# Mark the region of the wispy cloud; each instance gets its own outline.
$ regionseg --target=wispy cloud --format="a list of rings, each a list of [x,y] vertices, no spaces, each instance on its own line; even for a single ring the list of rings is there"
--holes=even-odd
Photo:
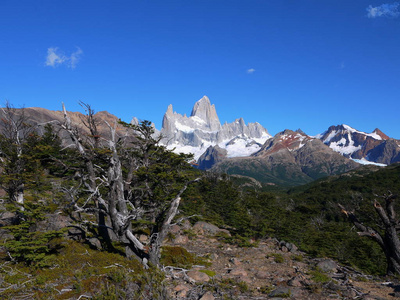
[[[77,46],[77,50],[71,54],[69,61],[70,61],[70,66],[71,68],[75,68],[77,63],[79,62],[80,58],[83,53],[83,51],[78,47]]]
[[[343,62],[342,61],[339,67],[339,69],[344,69],[345,67],[345,63]]]
[[[367,11],[367,16],[368,18],[387,17],[396,17],[400,16],[400,10],[399,12],[400,2],[393,2],[395,3],[383,4],[379,6],[373,7],[371,5],[366,9]]]
[[[253,68],[251,68],[247,70],[247,73],[250,74],[254,73],[256,70]]]
[[[69,56],[65,55],[58,47],[52,47],[47,49],[47,55],[45,65],[48,66],[55,68],[56,67],[63,64],[70,68],[74,69],[79,61],[81,56],[83,52],[78,46],[76,51],[74,52]]]

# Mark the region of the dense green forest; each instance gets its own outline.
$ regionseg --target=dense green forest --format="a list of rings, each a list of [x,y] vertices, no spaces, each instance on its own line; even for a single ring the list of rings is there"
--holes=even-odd
[[[374,200],[389,192],[400,194],[400,164],[395,164],[384,168],[364,167],[346,174],[323,179],[304,186],[285,190],[261,188],[243,184],[236,179],[226,175],[201,172],[190,165],[191,156],[177,155],[158,145],[149,122],[143,122],[138,126],[119,123],[132,132],[128,139],[111,137],[104,139],[97,133],[93,111],[89,111],[86,120],[90,133],[79,136],[67,123],[59,128],[49,124],[45,126],[42,136],[21,120],[19,124],[13,119],[3,119],[3,129],[0,137],[1,159],[0,185],[2,189],[1,219],[1,261],[23,266],[26,273],[41,271],[42,277],[51,276],[45,270],[64,263],[68,274],[67,260],[73,255],[70,251],[88,245],[104,263],[118,262],[125,257],[133,258],[131,268],[136,270],[135,275],[128,275],[137,282],[136,293],[147,289],[162,296],[163,290],[150,284],[155,277],[160,276],[155,266],[163,264],[159,261],[160,249],[172,222],[189,216],[192,223],[203,220],[229,230],[232,235],[225,240],[243,247],[252,247],[261,239],[272,237],[293,243],[311,256],[330,257],[371,274],[383,275],[386,271],[385,255],[375,241],[360,237],[337,204],[354,211],[363,223],[379,228],[379,221],[373,206]],[[136,240],[139,234],[148,236],[148,245]],[[60,129],[69,133],[67,142],[60,138]],[[96,283],[104,295],[106,281]],[[117,273],[109,275],[108,280],[124,275]],[[69,143],[75,147],[65,147]],[[154,271],[144,271],[148,267]]]
[[[190,190],[193,194],[188,195],[188,200],[183,203],[182,207],[184,212],[190,214],[199,213],[203,218],[221,226],[225,226],[240,237],[250,237],[255,238],[274,237],[295,243],[302,250],[314,256],[334,258],[343,263],[351,265],[373,274],[384,274],[386,270],[385,256],[379,246],[371,240],[359,237],[352,225],[341,211],[337,204],[345,205],[348,209],[356,211],[360,219],[366,224],[379,228],[379,222],[373,205],[374,201],[389,191],[395,194],[400,193],[400,164],[395,164],[384,168],[379,168],[372,166],[367,166],[346,174],[331,177],[292,189],[270,192],[254,188],[238,189],[234,179],[227,177],[215,175],[205,177],[201,185],[194,187]]]

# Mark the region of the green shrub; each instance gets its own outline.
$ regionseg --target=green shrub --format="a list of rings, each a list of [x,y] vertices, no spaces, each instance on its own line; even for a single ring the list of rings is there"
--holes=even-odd
[[[278,253],[269,253],[271,254],[267,254],[266,258],[273,257],[275,262],[278,263],[283,263],[285,260],[282,254]]]
[[[172,266],[176,267],[185,268],[185,269],[190,268],[195,262],[195,256],[184,248],[177,246],[164,246],[162,247],[161,258],[161,264],[168,266]]]
[[[326,283],[332,280],[331,279],[331,278],[321,270],[318,268],[316,268],[316,269],[310,272],[311,278],[314,282],[319,283]]]
[[[292,255],[292,256],[291,258],[295,261],[299,262],[303,262],[304,260],[303,256],[300,254],[295,254],[297,255]]]
[[[210,277],[214,277],[216,274],[216,272],[211,270],[201,270],[199,271],[206,274]]]

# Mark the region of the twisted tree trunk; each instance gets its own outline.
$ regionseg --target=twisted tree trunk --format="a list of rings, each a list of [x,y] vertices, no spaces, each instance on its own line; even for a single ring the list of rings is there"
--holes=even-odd
[[[103,147],[109,149],[109,155],[107,161],[107,166],[101,167],[101,177],[97,173],[100,167],[94,164],[94,158],[87,146],[80,142],[80,138],[76,130],[73,130],[70,119],[63,105],[65,122],[63,127],[69,134],[83,160],[84,159],[86,176],[82,176],[86,189],[90,194],[84,205],[80,207],[74,202],[74,206],[76,210],[81,211],[91,212],[95,211],[98,217],[98,226],[99,230],[104,227],[105,221],[109,221],[111,229],[120,242],[126,245],[125,252],[128,257],[133,256],[143,263],[144,267],[148,267],[148,262],[157,267],[160,265],[160,251],[164,240],[171,226],[172,221],[178,212],[181,196],[189,184],[196,182],[201,178],[185,183],[186,184],[168,204],[166,209],[161,213],[161,220],[154,226],[149,245],[145,245],[139,241],[132,231],[132,221],[140,219],[145,214],[145,208],[137,204],[133,203],[131,196],[131,188],[130,184],[132,180],[134,170],[138,168],[138,162],[134,159],[129,160],[128,166],[125,166],[128,172],[124,174],[123,163],[124,155],[121,155],[116,132],[116,123],[112,127],[109,123],[105,122],[110,130],[110,137],[101,146],[99,140],[95,140],[96,147]],[[95,207],[84,208],[90,200],[94,201]],[[97,136],[96,131],[91,131],[91,135]],[[87,120],[86,124],[92,124],[92,120]],[[92,118],[93,114],[91,109],[86,106],[91,113]],[[147,163],[148,158],[144,157],[145,163]],[[103,190],[103,196],[99,190]]]
[[[398,195],[389,194],[383,196],[385,203],[385,208],[375,199],[374,203],[374,207],[380,218],[383,224],[383,235],[373,228],[365,225],[361,222],[358,219],[353,212],[347,211],[340,203],[339,206],[343,212],[355,226],[359,230],[358,235],[361,236],[365,236],[377,242],[384,252],[387,262],[387,274],[389,275],[400,274],[400,240],[397,232],[400,228],[399,226],[400,222],[396,218],[396,214],[394,208],[394,202]]]

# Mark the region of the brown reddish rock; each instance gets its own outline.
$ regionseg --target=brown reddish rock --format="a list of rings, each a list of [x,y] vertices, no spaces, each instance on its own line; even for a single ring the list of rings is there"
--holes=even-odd
[[[206,274],[202,272],[196,270],[192,270],[188,272],[187,275],[189,278],[196,282],[208,282],[210,279],[210,277]]]
[[[205,293],[199,300],[214,300],[215,298],[211,292],[209,291]]]
[[[190,289],[190,287],[184,284],[179,284],[173,289],[176,294],[177,297],[180,298],[186,298],[187,294]]]

